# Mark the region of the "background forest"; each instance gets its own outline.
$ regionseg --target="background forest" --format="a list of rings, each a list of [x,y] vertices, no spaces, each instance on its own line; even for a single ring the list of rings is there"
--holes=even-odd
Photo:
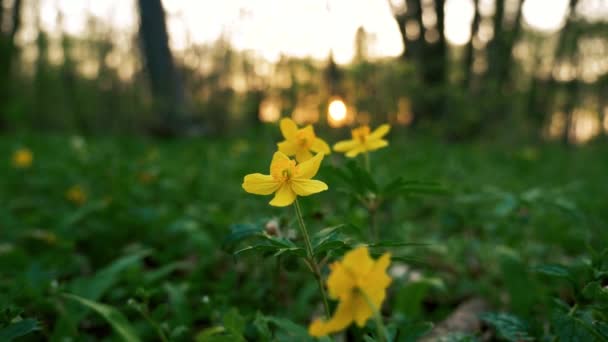
[[[127,0],[0,0],[0,341],[314,341],[311,323],[338,311],[344,299],[333,294],[332,275],[357,250],[370,251],[363,261],[384,265],[381,278],[385,295],[363,325],[349,324],[319,341],[608,341],[608,181],[608,0]],[[257,194],[272,194],[292,201],[295,207],[279,208]]]

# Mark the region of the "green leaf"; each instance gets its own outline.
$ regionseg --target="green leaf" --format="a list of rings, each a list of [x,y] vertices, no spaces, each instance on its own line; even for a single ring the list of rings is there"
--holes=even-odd
[[[585,322],[574,314],[567,314],[560,312],[554,312],[551,323],[552,323],[552,328],[559,340],[564,342],[569,341],[607,341],[601,338],[601,335]]]
[[[313,252],[314,255],[317,255],[326,251],[331,250],[342,248],[347,246],[346,238],[339,229],[345,226],[344,224],[333,227],[326,228],[314,234],[312,238]]]
[[[224,313],[223,320],[224,326],[228,331],[242,335],[246,324],[245,319],[239,314],[238,310],[234,308],[230,310],[225,314]]]
[[[110,324],[114,330],[124,341],[131,342],[138,342],[140,340],[131,325],[122,313],[113,307],[105,304],[99,303],[71,294],[64,293],[63,296],[76,302],[96,312]]]
[[[0,341],[11,341],[16,338],[26,335],[35,331],[40,330],[40,327],[38,321],[34,319],[26,319],[11,323],[5,327],[0,329]]]
[[[250,252],[255,251],[265,253],[270,253],[277,256],[284,254],[294,255],[299,257],[305,256],[305,250],[294,243],[290,240],[284,238],[271,236],[266,234],[258,234],[260,241],[259,243],[242,248],[232,253],[235,256],[246,252]]]
[[[531,268],[535,272],[554,277],[567,278],[571,278],[571,275],[569,270],[565,267],[560,265],[551,264],[547,264],[545,265],[541,265]]]
[[[608,305],[608,289],[602,287],[599,281],[595,281],[586,285],[583,290],[583,295],[588,299],[596,301],[605,305]]]
[[[416,318],[420,316],[422,312],[422,304],[430,290],[434,288],[441,290],[445,288],[445,286],[442,280],[438,278],[422,278],[422,279],[412,282],[405,283],[402,287],[398,289],[395,302],[396,304],[396,309],[403,313],[408,317],[412,318]]]
[[[304,342],[309,341],[315,341],[308,333],[306,328],[295,323],[288,319],[284,318],[280,318],[272,316],[264,316],[263,320],[277,327],[279,330],[275,336],[277,340],[282,341],[300,341]]]
[[[399,341],[408,342],[414,342],[420,340],[420,338],[427,334],[433,329],[434,325],[432,322],[412,322],[400,327],[399,334]]]
[[[94,301],[99,299],[105,292],[118,282],[120,275],[127,269],[137,264],[145,257],[151,254],[150,250],[140,251],[140,252],[123,257],[116,260],[106,267],[97,272],[92,278],[83,278],[77,279],[70,284],[69,287],[70,291],[78,295]]]
[[[530,341],[534,339],[528,334],[528,326],[520,319],[516,316],[505,313],[486,313],[480,316],[481,320],[485,321],[495,329],[499,337],[511,342],[526,341]]]
[[[256,224],[251,223],[243,224],[234,224],[230,226],[230,234],[224,238],[223,244],[223,248],[228,250],[233,249],[235,245],[244,240],[253,237],[258,236],[264,232],[264,226],[261,221]]]

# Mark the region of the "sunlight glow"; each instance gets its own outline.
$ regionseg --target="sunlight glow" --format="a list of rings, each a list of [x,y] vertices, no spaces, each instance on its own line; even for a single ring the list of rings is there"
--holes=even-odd
[[[445,20],[445,31],[446,39],[451,43],[455,45],[463,45],[467,43],[471,36],[471,26],[474,15],[474,4],[472,0],[448,0],[445,5],[445,11],[446,15]]]
[[[550,4],[545,0],[526,0],[523,5],[522,10],[522,15],[525,22],[533,28],[541,31],[550,32],[554,32],[560,29],[564,25],[566,17],[568,13],[569,0],[552,0]]]
[[[277,99],[271,98],[267,98],[261,102],[259,112],[259,118],[261,122],[276,122],[280,118],[281,112],[280,103]]]
[[[346,118],[347,110],[346,106],[342,100],[338,99],[333,99],[330,103],[328,107],[328,114],[332,120],[339,122],[344,120]]]
[[[363,27],[369,36],[369,58],[393,57],[400,55],[404,48],[398,27],[392,13],[391,4],[395,9],[404,7],[403,0],[382,1],[368,0],[224,0],[220,2],[193,0],[162,0],[166,11],[171,47],[179,53],[193,44],[209,44],[222,37],[228,39],[236,49],[250,51],[271,62],[276,62],[282,54],[298,57],[310,57],[325,60],[332,50],[336,63],[343,64],[350,62],[355,52],[354,38],[358,28]],[[51,37],[58,37],[62,32],[74,35],[85,35],[100,29],[99,34],[116,36],[115,44],[123,50],[132,48],[133,41],[132,36],[138,29],[137,7],[135,0],[76,1],[70,0],[39,0],[39,20],[42,27],[46,29]],[[568,0],[523,0],[522,14],[524,23],[534,29],[547,33],[555,32],[563,26],[568,12]],[[445,6],[445,32],[447,40],[454,45],[464,45],[470,38],[471,23],[474,12],[473,0],[447,0]],[[479,0],[482,23],[478,37],[486,43],[493,35],[490,25],[494,7],[494,0]],[[607,2],[596,0],[581,0],[577,9],[577,14],[592,18],[604,18],[608,11]],[[437,32],[433,30],[437,19],[432,7],[432,1],[423,1],[425,9],[423,13],[425,26],[429,26],[424,38],[431,42],[439,38]],[[27,43],[35,39],[37,30],[24,26],[20,41]],[[415,22],[407,22],[407,34],[411,38],[420,36],[421,30]],[[26,8],[24,12],[24,22],[37,22],[37,14]],[[96,25],[88,19],[94,19],[102,25]]]

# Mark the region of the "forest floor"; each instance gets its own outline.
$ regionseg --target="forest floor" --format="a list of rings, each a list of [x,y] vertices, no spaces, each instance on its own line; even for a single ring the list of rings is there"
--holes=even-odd
[[[271,133],[266,140],[254,136],[237,139],[186,139],[164,143],[147,139],[46,136],[5,136],[0,139],[0,217],[0,337],[24,335],[24,341],[76,336],[78,340],[156,340],[191,341],[195,335],[199,341],[268,340],[308,340],[306,329],[312,318],[320,316],[322,308],[314,279],[296,256],[256,245],[255,234],[270,233],[300,244],[293,209],[268,206],[270,198],[247,194],[241,187],[245,174],[267,171],[279,134]],[[308,229],[318,238],[325,227],[333,227],[324,259],[335,260],[344,246],[358,242],[375,242],[374,255],[390,250],[393,257],[389,273],[393,278],[382,313],[391,337],[400,341],[416,340],[427,334],[439,334],[450,341],[557,339],[561,341],[608,339],[607,306],[608,252],[600,253],[608,246],[606,198],[608,191],[608,146],[597,144],[579,147],[543,146],[506,146],[489,143],[447,144],[394,138],[388,147],[371,154],[371,183],[359,188],[368,178],[356,176],[358,160],[351,163],[338,152],[326,157],[316,178],[328,184],[330,190],[300,200]],[[483,308],[472,313],[473,325],[441,332],[442,323],[472,301],[481,301]],[[357,191],[371,191],[384,188],[386,198],[375,211],[376,233],[368,231],[370,213],[357,200]],[[352,327],[345,333],[346,340],[373,340],[374,324],[371,320],[365,328]],[[18,167],[11,159],[20,148],[32,152],[31,164]],[[392,192],[387,185],[397,178],[409,185]],[[352,171],[351,183],[342,176]]]

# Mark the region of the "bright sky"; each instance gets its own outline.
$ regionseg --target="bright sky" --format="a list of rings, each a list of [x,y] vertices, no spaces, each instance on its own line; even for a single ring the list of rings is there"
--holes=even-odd
[[[332,49],[337,63],[348,63],[353,56],[355,31],[361,26],[371,35],[370,53],[371,57],[394,56],[399,55],[403,49],[397,25],[393,18],[388,0],[225,0],[215,1],[193,0],[162,0],[167,14],[172,48],[180,50],[192,43],[203,43],[215,41],[222,33],[227,35],[237,49],[252,49],[269,60],[276,60],[283,53],[296,56],[311,56],[324,59]],[[135,31],[137,22],[135,0],[40,0],[42,25],[51,31],[57,30],[56,20],[58,9],[64,13],[64,29],[71,34],[81,33],[86,26],[87,12],[101,18],[119,30]],[[523,11],[524,21],[534,29],[549,32],[556,31],[563,25],[568,6],[568,0],[525,0]],[[452,44],[465,44],[470,38],[470,25],[473,15],[473,0],[446,0],[446,36]],[[608,0],[582,0],[578,11],[591,18],[599,19],[608,17]],[[493,11],[493,0],[481,0],[482,13]]]

